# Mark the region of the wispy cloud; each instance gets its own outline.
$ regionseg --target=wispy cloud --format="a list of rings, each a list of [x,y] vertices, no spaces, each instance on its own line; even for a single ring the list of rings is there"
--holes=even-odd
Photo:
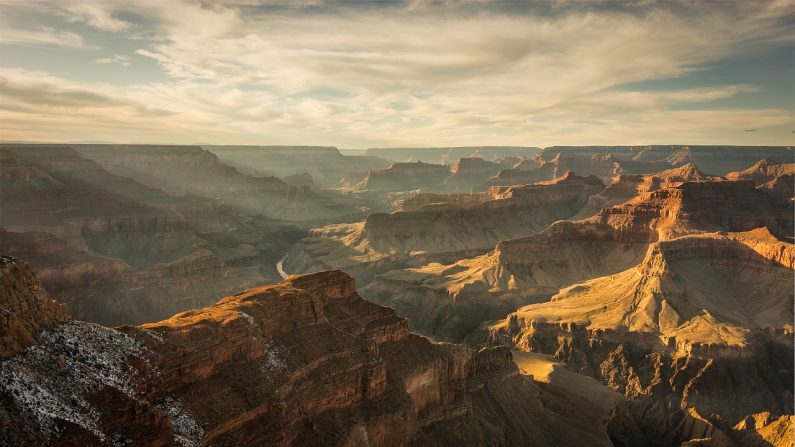
[[[105,31],[117,32],[127,30],[131,25],[130,23],[114,17],[102,7],[108,3],[102,2],[97,4],[93,4],[89,2],[82,3],[78,2],[69,2],[61,13],[68,20],[72,22],[83,22],[94,28]]]
[[[122,109],[126,122],[102,118],[106,111],[91,117],[103,131],[116,127],[115,139],[134,131],[134,123],[174,141],[309,143],[364,145],[607,143],[671,139],[671,128],[691,142],[707,142],[722,130],[777,127],[792,121],[792,112],[775,108],[735,109],[708,105],[714,101],[756,92],[758,85],[737,84],[650,90],[622,88],[637,82],[689,76],[707,64],[774,45],[791,45],[792,0],[723,3],[720,11],[703,2],[643,2],[603,3],[568,1],[546,2],[525,8],[514,2],[378,2],[366,8],[361,2],[286,2],[271,0],[232,0],[217,3],[145,0],[134,2],[81,2],[78,8],[54,13],[104,31],[144,30],[147,37],[134,54],[154,61],[171,81],[127,86],[124,97],[105,86],[78,80],[50,79],[59,99],[67,86],[115,100],[102,106]],[[25,94],[18,73],[7,74],[2,88],[13,97],[18,132],[24,132]],[[130,57],[117,55],[95,59],[96,63],[130,66]],[[168,122],[146,119],[145,108],[170,113]],[[86,117],[97,111],[89,102],[77,106]],[[681,104],[705,104],[705,110],[678,110]],[[105,135],[83,135],[79,138],[109,138]],[[30,124],[29,133],[42,127]]]
[[[71,48],[86,48],[84,40],[80,35],[70,32],[59,31],[51,28],[43,27],[36,30],[5,28],[0,31],[0,44],[32,45],[33,46],[55,46]]]
[[[109,57],[104,57],[96,59],[95,58],[95,62],[99,64],[117,64],[122,66],[127,67],[131,65],[131,61],[129,56],[120,55],[116,54]]]

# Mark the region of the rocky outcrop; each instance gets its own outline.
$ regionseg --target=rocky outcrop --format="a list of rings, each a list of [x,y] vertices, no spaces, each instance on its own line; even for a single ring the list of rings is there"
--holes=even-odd
[[[435,445],[466,444],[489,445],[611,445],[601,422],[577,410],[578,398],[551,393],[517,371],[507,348],[476,350],[434,343],[408,332],[406,322],[387,309],[363,300],[356,294],[352,279],[339,271],[290,278],[277,285],[257,288],[228,297],[208,308],[183,313],[158,323],[114,329],[77,321],[62,324],[42,332],[38,342],[0,364],[0,443],[11,445],[172,445]]]
[[[344,227],[338,226],[314,231],[312,236],[304,239],[290,252],[284,264],[287,272],[303,272],[333,268],[339,268],[351,273],[365,284],[375,273],[412,264],[418,266],[430,261],[447,262],[487,251],[498,241],[535,233],[545,228],[553,222],[570,216],[578,211],[590,196],[603,188],[602,183],[594,177],[584,178],[569,174],[546,184],[493,189],[486,195],[475,193],[469,195],[425,196],[409,202],[411,207],[424,200],[448,200],[437,203],[430,203],[411,211],[401,211],[390,214],[372,213],[362,225]]]
[[[562,151],[549,161],[540,157],[522,160],[510,169],[503,170],[483,184],[479,189],[487,189],[494,186],[506,186],[532,183],[551,180],[557,177],[563,176],[568,172],[575,172],[583,176],[595,176],[608,185],[615,176],[622,172],[619,163],[608,153],[585,155],[570,154]]]
[[[671,446],[707,437],[715,444],[740,441],[742,445],[761,445],[750,441],[762,435],[781,440],[776,428],[764,429],[768,422],[760,422],[759,431],[751,421],[759,412],[769,412],[768,418],[789,420],[792,414],[793,346],[793,245],[778,240],[764,228],[748,232],[688,236],[652,244],[642,262],[626,271],[566,287],[548,303],[530,304],[489,327],[491,338],[526,351],[547,353],[566,362],[571,369],[594,376],[629,399],[613,415],[609,431],[615,445]]]
[[[746,169],[741,171],[730,172],[725,176],[731,180],[752,180],[757,186],[762,185],[784,175],[791,175],[795,174],[795,163],[776,163],[765,157]]]
[[[12,356],[28,346],[34,344],[40,332],[56,324],[69,319],[65,306],[50,298],[32,274],[29,265],[12,257],[0,255],[0,313],[0,358],[6,358]]]
[[[594,195],[590,198],[588,203],[575,218],[585,218],[593,216],[604,208],[622,204],[642,194],[666,188],[678,186],[686,182],[713,181],[722,181],[721,177],[707,175],[698,170],[693,163],[662,171],[651,175],[623,174],[618,176],[600,193]]]
[[[369,171],[367,175],[354,189],[360,192],[390,192],[420,190],[431,191],[443,189],[442,184],[450,176],[450,168],[445,165],[417,162],[415,163],[395,163],[384,169]]]

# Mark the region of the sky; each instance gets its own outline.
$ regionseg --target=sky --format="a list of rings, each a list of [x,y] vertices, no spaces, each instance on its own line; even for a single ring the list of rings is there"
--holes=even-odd
[[[70,142],[85,141],[130,143],[324,145],[346,148],[503,145],[507,146],[689,144],[795,145],[795,0],[627,1],[553,0],[364,1],[282,0],[103,0],[73,1],[0,0],[0,140]]]

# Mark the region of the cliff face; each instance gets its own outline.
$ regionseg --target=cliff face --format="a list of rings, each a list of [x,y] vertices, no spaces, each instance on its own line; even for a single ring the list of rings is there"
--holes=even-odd
[[[62,324],[44,332],[37,343],[0,364],[0,395],[5,403],[0,409],[0,442],[11,445],[87,445],[204,445],[448,445],[458,443],[497,445],[611,445],[600,422],[574,410],[579,401],[550,393],[519,373],[508,350],[500,347],[476,352],[462,347],[435,344],[408,332],[406,323],[390,310],[362,300],[355,291],[352,279],[339,271],[290,278],[277,285],[261,287],[222,299],[215,306],[179,314],[163,322],[113,329],[76,321]]]
[[[32,274],[30,267],[25,263],[0,254],[0,310],[2,314],[0,318],[0,358],[6,358],[14,355],[29,345],[34,344],[40,332],[56,324],[69,319],[65,306],[51,299]]]
[[[611,437],[617,445],[669,446],[700,438],[711,438],[713,443],[737,441],[755,446],[761,436],[776,442],[772,445],[786,445],[786,437],[775,434],[792,424],[793,342],[793,245],[779,241],[764,228],[748,232],[689,236],[652,244],[642,262],[626,271],[566,287],[549,302],[525,306],[489,328],[492,338],[524,350],[552,354],[579,372],[590,374],[624,395],[629,401],[615,412],[611,424]]]
[[[731,172],[727,174],[727,178],[731,180],[751,180],[757,185],[762,185],[778,177],[785,175],[791,175],[795,174],[795,163],[777,163],[765,158],[744,170],[740,171]]]
[[[378,170],[371,170],[367,175],[355,188],[358,191],[385,192],[408,191],[420,189],[426,191],[441,190],[442,184],[450,174],[450,167],[443,165],[417,162],[415,163],[394,163],[387,168]]]
[[[530,234],[541,230],[553,222],[570,216],[578,211],[592,194],[604,187],[596,178],[583,178],[570,174],[547,184],[500,188],[495,188],[487,194],[474,193],[470,195],[423,195],[409,202],[412,207],[425,200],[442,200],[442,202],[426,204],[412,211],[401,211],[390,214],[372,213],[363,224],[344,228],[334,227],[315,231],[313,236],[302,240],[290,253],[285,262],[286,270],[292,272],[303,272],[329,268],[340,268],[350,272],[364,283],[375,273],[411,264],[420,265],[429,261],[449,261],[487,251],[498,241]],[[350,270],[357,265],[368,272]]]
[[[304,225],[353,219],[360,215],[360,211],[348,205],[336,202],[332,197],[319,194],[307,188],[292,186],[275,177],[255,177],[243,174],[232,167],[222,164],[214,154],[196,146],[181,146],[87,145],[74,147],[81,155],[99,163],[114,174],[133,178],[140,183],[178,195],[193,194],[210,198],[217,198],[248,212]]]
[[[592,217],[604,208],[619,205],[643,194],[661,189],[678,186],[686,182],[715,181],[722,181],[721,177],[707,175],[701,172],[693,163],[662,171],[651,175],[623,174],[618,176],[601,192],[592,196],[586,206],[578,213],[577,217],[582,218]]]
[[[618,175],[621,171],[619,164],[610,153],[582,155],[561,152],[548,161],[540,157],[522,160],[510,169],[501,170],[498,174],[492,177],[479,188],[486,189],[495,186],[506,186],[532,183],[549,180],[566,175],[567,172],[574,172],[583,176],[595,176],[608,185],[614,176]]]

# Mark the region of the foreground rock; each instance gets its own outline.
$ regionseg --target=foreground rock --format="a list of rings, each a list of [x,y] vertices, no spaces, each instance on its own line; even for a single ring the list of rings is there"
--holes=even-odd
[[[352,274],[361,282],[366,283],[376,273],[412,265],[418,266],[431,261],[450,261],[488,251],[498,241],[532,234],[542,230],[555,221],[570,217],[583,207],[590,196],[603,188],[602,183],[594,177],[583,178],[570,173],[565,176],[545,184],[492,189],[487,193],[457,194],[422,194],[407,201],[406,210],[388,214],[380,213],[372,214],[361,224],[331,226],[313,230],[310,237],[302,240],[290,253],[284,264],[287,272],[308,272],[332,268],[341,269]]]
[[[33,345],[0,363],[0,443],[7,445],[299,445],[529,445],[611,445],[598,412],[577,411],[582,402],[577,397],[555,394],[561,390],[539,387],[531,378],[521,375],[504,347],[475,352],[462,347],[435,344],[408,332],[407,324],[390,310],[362,300],[354,291],[353,280],[339,271],[290,278],[277,285],[257,288],[223,299],[214,306],[180,314],[162,322],[114,329],[73,320],[44,330]],[[25,271],[3,273],[24,276],[15,282],[33,281]],[[47,297],[29,296],[28,301],[41,301]]]
[[[551,354],[579,372],[591,375],[622,394],[629,400],[614,413],[609,429],[615,445],[669,446],[705,438],[714,445],[790,445],[793,408],[793,286],[794,245],[779,241],[764,228],[742,233],[717,233],[682,237],[650,245],[644,260],[628,270],[565,288],[547,303],[528,305],[488,328],[493,339],[521,350]]]

